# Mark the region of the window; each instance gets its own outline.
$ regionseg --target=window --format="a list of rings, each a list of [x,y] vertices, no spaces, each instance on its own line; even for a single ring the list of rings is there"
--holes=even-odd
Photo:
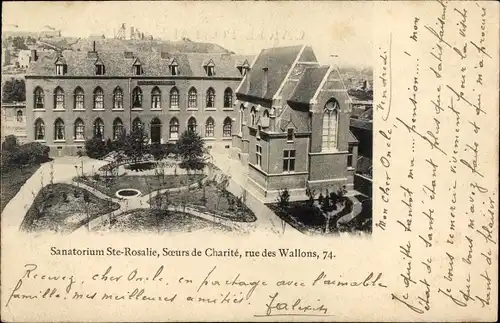
[[[172,118],[170,121],[169,134],[169,138],[172,139],[178,139],[179,127],[179,120],[178,122],[177,118]]]
[[[179,109],[179,91],[175,87],[171,89],[170,94],[170,109],[176,110]]]
[[[214,66],[207,66],[207,75],[210,76],[214,76],[215,74]]]
[[[134,74],[137,75],[142,75],[143,70],[141,65],[134,65]]]
[[[232,88],[227,88],[224,92],[224,108],[231,108],[233,103],[232,104],[233,97],[233,93],[231,89]]]
[[[205,137],[214,137],[214,119],[211,117],[209,117],[206,122]]]
[[[260,167],[262,166],[262,146],[258,145],[256,145],[256,165]]]
[[[196,132],[196,126],[197,128],[196,119],[193,117],[191,117],[188,121],[188,131]]]
[[[137,131],[143,129],[143,124],[141,120],[139,119],[141,118],[135,118],[132,124],[132,129],[133,131]]]
[[[179,75],[178,66],[176,64],[172,64],[171,66],[170,64],[170,69],[171,75],[175,76],[178,75]]]
[[[18,110],[16,114],[16,118],[17,122],[22,122],[23,120],[23,112],[22,110]]]
[[[327,151],[336,150],[337,140],[338,116],[339,104],[335,99],[331,99],[325,106],[323,118],[322,139],[322,150]]]
[[[95,138],[104,138],[104,123],[101,118],[97,118],[94,122],[94,131],[93,133]]]
[[[123,92],[120,87],[118,87],[114,90],[113,95],[113,109],[122,110],[123,108]]]
[[[75,121],[74,126],[74,139],[77,140],[85,140],[85,129],[84,122],[79,118]]]
[[[100,61],[96,62],[95,67],[96,75],[104,75],[105,73],[105,67],[103,63],[99,60]]]
[[[286,172],[291,172],[295,171],[295,150],[284,150],[283,157],[283,171]]]
[[[354,149],[353,145],[349,145],[348,147],[347,164],[348,167],[353,167],[353,147]]]
[[[228,117],[225,118],[223,125],[223,137],[231,137],[232,133],[232,122],[230,118]]]
[[[54,126],[54,140],[58,141],[62,141],[65,140],[65,127],[64,122],[60,119],[59,118],[55,121]]]
[[[197,107],[197,92],[195,88],[191,88],[188,93],[188,109],[196,109]]]
[[[132,92],[133,109],[134,108],[142,108],[142,91],[139,87],[135,87]]]
[[[103,90],[99,87],[97,87],[94,91],[94,109],[97,110],[103,110],[104,108],[104,95]]]
[[[244,109],[243,105],[241,105],[240,110],[240,133],[244,132],[243,131],[244,117]]]
[[[77,110],[83,110],[84,108],[84,94],[83,90],[79,87],[77,87],[74,92],[74,109]]]
[[[34,109],[44,109],[44,93],[42,89],[38,87],[37,87],[34,92]]]
[[[115,140],[120,138],[124,131],[123,127],[123,123],[120,118],[116,118],[113,123],[113,139]]]
[[[64,75],[65,73],[65,65],[63,64],[57,64],[56,67],[56,75]]]
[[[44,140],[45,138],[45,127],[44,123],[41,119],[37,119],[35,123],[34,130],[34,136],[35,140]]]
[[[212,87],[207,90],[206,97],[206,107],[209,108],[214,108],[215,106],[215,92]]]
[[[294,139],[294,129],[290,128],[288,129],[287,130],[287,141],[293,141]]]
[[[161,93],[157,86],[154,88],[153,88],[151,96],[151,109],[161,109]]]
[[[54,109],[59,110],[64,110],[65,106],[64,105],[64,91],[59,87],[58,86],[55,90],[54,95],[55,100],[54,98],[55,103],[54,105]]]
[[[251,110],[250,115],[251,113],[251,126],[254,126],[255,125],[256,117],[256,111],[255,107],[252,107]]]

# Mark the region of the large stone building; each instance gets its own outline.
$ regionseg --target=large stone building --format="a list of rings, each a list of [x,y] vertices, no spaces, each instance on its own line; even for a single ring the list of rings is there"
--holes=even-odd
[[[303,196],[307,187],[319,192],[331,191],[345,185],[347,189],[352,188],[356,166],[358,141],[349,130],[349,124],[351,108],[349,96],[337,69],[319,64],[311,47],[305,46],[295,46],[267,49],[262,50],[252,63],[236,92],[237,100],[236,104],[239,111],[233,138],[233,157],[239,158],[244,165],[248,165],[248,181],[262,196],[265,200],[274,200],[281,189],[287,187],[292,195]]]
[[[235,91],[253,58],[231,54],[223,54],[148,52],[112,52],[96,49],[94,44],[92,50],[87,52],[73,51],[34,53],[26,77],[27,107],[26,111],[28,140],[42,142],[49,146],[52,156],[73,155],[83,148],[85,140],[92,137],[115,138],[124,130],[134,127],[145,127],[152,143],[175,142],[181,132],[189,128],[197,131],[211,145],[219,144],[225,147],[230,145],[234,121],[237,115],[234,107]]]

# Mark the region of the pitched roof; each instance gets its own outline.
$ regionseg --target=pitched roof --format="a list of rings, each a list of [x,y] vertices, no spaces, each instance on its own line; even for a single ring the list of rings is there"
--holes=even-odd
[[[261,51],[251,69],[248,73],[240,89],[239,93],[260,98],[271,99],[275,94],[284,80],[289,71],[300,52],[303,46],[298,46],[280,47],[265,49]],[[267,86],[267,91],[263,94],[264,67],[268,67]]]
[[[294,91],[290,97],[288,101],[308,104],[313,97],[325,76],[330,66],[316,66],[312,67],[306,68],[301,77],[299,82]]]
[[[171,75],[169,66],[173,59],[177,62],[180,76],[206,76],[206,72],[203,66],[203,62],[212,60],[215,66],[215,77],[242,77],[237,67],[236,61],[243,61],[246,59],[251,59],[251,56],[237,55],[233,54],[191,53],[179,53],[139,52],[134,54],[134,58],[140,60],[144,76],[166,76]],[[127,59],[123,51],[118,52],[102,51],[97,51],[97,58],[87,58],[87,52],[77,51],[62,51],[67,64],[67,76],[91,76],[95,75],[95,64],[98,59],[106,66],[106,75],[113,76],[133,76],[132,66],[135,60]],[[37,61],[32,62],[26,75],[54,76],[55,72],[54,64],[57,58],[57,53],[53,52],[40,52]]]

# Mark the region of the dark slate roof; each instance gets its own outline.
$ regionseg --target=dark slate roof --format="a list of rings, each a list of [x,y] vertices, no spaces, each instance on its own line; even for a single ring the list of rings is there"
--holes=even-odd
[[[265,49],[262,50],[258,56],[254,64],[240,87],[239,93],[259,98],[272,99],[279,88],[300,52],[303,46],[298,46],[280,47]],[[268,67],[268,84],[266,93],[263,93],[263,88],[264,73],[263,68]],[[246,92],[248,82],[250,82],[248,89]]]
[[[180,76],[206,76],[206,72],[203,66],[205,62],[212,60],[215,65],[215,77],[242,77],[237,67],[237,61],[243,61],[246,59],[251,59],[251,56],[237,55],[233,54],[193,53],[178,53],[144,52],[134,53],[134,59],[126,58],[124,52],[97,51],[98,59],[106,66],[106,75],[111,76],[133,76],[133,71],[132,67],[137,57],[140,62],[142,67],[144,76],[167,76],[171,75],[169,66],[173,59],[177,62]],[[67,76],[91,76],[95,75],[95,65],[97,58],[87,58],[87,52],[77,51],[63,51],[62,54],[67,65]],[[51,76],[55,75],[55,64],[58,54],[55,52],[39,52],[37,61],[31,63],[27,75]]]
[[[330,66],[317,66],[315,67],[306,68],[301,77],[299,82],[291,96],[290,95],[289,101],[293,102],[304,103],[308,104],[313,97],[325,76]]]

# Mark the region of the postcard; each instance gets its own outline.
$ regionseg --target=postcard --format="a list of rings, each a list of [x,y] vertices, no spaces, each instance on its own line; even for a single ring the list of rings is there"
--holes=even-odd
[[[495,1],[270,1],[203,1],[5,2],[2,9],[1,200],[1,320],[6,322],[297,321],[458,321],[485,322],[498,320],[499,48],[499,5]]]

